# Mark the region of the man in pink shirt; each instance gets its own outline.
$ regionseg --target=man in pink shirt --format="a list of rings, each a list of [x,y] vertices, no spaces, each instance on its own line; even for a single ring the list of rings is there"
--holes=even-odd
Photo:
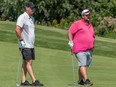
[[[78,84],[81,85],[88,85],[90,86],[94,84],[88,79],[87,74],[87,67],[91,64],[92,58],[92,51],[94,47],[94,38],[95,40],[94,30],[92,24],[90,22],[90,11],[88,9],[84,9],[86,10],[83,10],[81,14],[82,16],[82,18],[80,20],[76,21],[71,25],[69,31],[68,29],[68,33],[69,43],[68,43],[72,50],[72,53],[74,53],[78,61],[79,69],[78,73],[79,75],[79,80]]]

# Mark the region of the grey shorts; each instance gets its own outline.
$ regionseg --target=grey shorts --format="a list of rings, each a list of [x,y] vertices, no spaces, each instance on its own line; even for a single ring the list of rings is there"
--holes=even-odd
[[[76,53],[75,55],[78,61],[78,65],[81,66],[86,66],[86,67],[90,66],[90,65],[92,61],[92,50],[87,50],[87,51]]]
[[[20,49],[22,54],[23,60],[32,60],[30,59],[34,60],[35,58],[35,53],[34,48],[23,48],[22,50]]]

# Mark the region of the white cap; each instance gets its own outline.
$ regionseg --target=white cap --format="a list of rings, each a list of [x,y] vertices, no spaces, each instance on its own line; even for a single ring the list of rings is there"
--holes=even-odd
[[[82,17],[83,15],[87,15],[91,13],[90,12],[88,9],[86,9],[81,12]]]

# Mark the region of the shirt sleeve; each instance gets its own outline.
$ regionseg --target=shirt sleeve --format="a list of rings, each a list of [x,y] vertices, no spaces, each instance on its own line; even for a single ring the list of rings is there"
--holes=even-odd
[[[16,25],[20,26],[22,28],[23,27],[24,17],[21,15],[20,15],[17,20],[17,24]]]
[[[78,30],[78,24],[79,23],[76,22],[72,23],[72,24],[69,29],[68,32],[72,33],[70,34],[75,34]]]

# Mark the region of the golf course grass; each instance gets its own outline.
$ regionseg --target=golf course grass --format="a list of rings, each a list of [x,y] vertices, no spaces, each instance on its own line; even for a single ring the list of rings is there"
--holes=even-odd
[[[74,86],[73,83],[72,62],[72,56],[70,52],[70,49],[67,44],[68,43],[67,36],[67,30],[57,29],[52,27],[48,27],[37,25],[35,31],[36,35],[35,48],[36,55],[36,59],[33,63],[33,68],[37,79],[44,84],[45,87],[84,87],[82,86]],[[116,87],[116,52],[116,48],[115,43],[116,45],[116,40],[114,39],[100,37],[96,37],[95,50],[94,48],[93,56],[93,60],[92,64],[88,70],[88,74],[90,79],[91,79],[94,84],[92,87]],[[0,22],[0,70],[0,87],[16,87],[16,77],[18,65],[18,59],[22,57],[21,56],[17,46],[17,38],[15,34],[15,23],[13,22]],[[77,69],[78,71],[76,59],[74,59],[74,66],[76,82],[78,80]],[[20,70],[19,78],[18,82],[20,83],[21,79],[21,72]],[[31,84],[31,80],[28,74],[27,78]]]

